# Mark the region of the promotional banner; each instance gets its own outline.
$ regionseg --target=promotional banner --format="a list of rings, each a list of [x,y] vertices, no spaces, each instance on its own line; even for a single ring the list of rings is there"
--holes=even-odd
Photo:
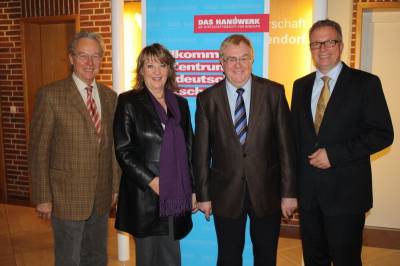
[[[179,94],[187,98],[191,109],[192,121],[195,113],[195,96],[200,92],[206,89],[224,78],[222,68],[219,62],[219,47],[224,38],[233,33],[241,33],[246,35],[252,42],[255,52],[255,58],[253,66],[253,73],[259,76],[268,77],[269,19],[269,1],[253,0],[201,0],[147,0],[142,2],[143,28],[143,34],[144,45],[159,43],[169,49],[176,60],[177,81],[180,89]],[[212,217],[210,221],[205,220],[203,213],[199,212],[193,215],[194,225],[192,232],[181,243],[182,261],[183,265],[197,266],[216,265],[217,249],[217,242]],[[253,265],[251,241],[247,229],[246,242],[243,257],[243,265]]]

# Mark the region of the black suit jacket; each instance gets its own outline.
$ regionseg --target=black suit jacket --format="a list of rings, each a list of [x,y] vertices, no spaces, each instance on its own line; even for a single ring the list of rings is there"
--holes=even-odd
[[[136,237],[143,237],[155,235],[168,235],[168,218],[159,218],[159,197],[148,185],[155,176],[159,176],[159,167],[160,151],[163,135],[163,129],[159,118],[153,105],[148,90],[134,90],[123,93],[119,96],[114,121],[114,132],[116,156],[122,170],[115,227],[120,230],[128,232]],[[186,99],[176,95],[181,115],[181,124],[185,137],[190,173],[192,177],[191,165],[192,143],[193,134],[192,129],[188,104]],[[180,239],[187,235],[192,227],[191,212],[187,212],[184,216],[174,217],[174,238]]]
[[[197,100],[195,140],[194,145],[194,167],[196,190],[196,195],[199,202],[211,201],[214,214],[225,217],[236,218],[242,213],[246,189],[247,185],[252,206],[257,216],[261,217],[280,210],[281,197],[296,197],[295,189],[294,162],[294,144],[288,105],[286,100],[283,85],[252,75],[252,80],[250,112],[248,119],[248,131],[246,141],[242,148],[235,132],[227,97],[225,80],[221,81],[198,95]]]
[[[297,173],[299,188],[300,208],[309,209],[318,203],[325,215],[334,215],[365,212],[372,207],[372,189],[370,155],[383,149],[391,144],[393,140],[393,127],[379,78],[369,73],[350,68],[344,64],[327,106],[318,136],[315,132],[311,110],[311,97],[313,85],[315,78],[315,72],[295,81],[291,105],[296,138],[298,168]],[[312,167],[309,163],[307,156],[320,147],[326,148],[329,160],[332,167],[326,170],[322,170]]]

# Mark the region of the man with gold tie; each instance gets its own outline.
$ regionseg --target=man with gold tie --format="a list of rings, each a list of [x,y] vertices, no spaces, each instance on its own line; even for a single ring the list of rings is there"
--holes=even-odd
[[[316,71],[295,81],[291,105],[294,127],[296,135],[297,157],[297,174],[299,190],[299,209],[304,261],[306,266],[330,266],[332,262],[336,266],[361,266],[362,233],[365,221],[365,214],[372,206],[372,189],[370,155],[383,149],[393,143],[393,129],[390,116],[379,78],[375,75],[348,67],[340,60],[343,47],[341,28],[338,23],[328,19],[316,22],[309,31],[311,56],[316,67]]]
[[[43,219],[51,219],[54,237],[55,265],[107,265],[107,235],[109,211],[116,198],[119,180],[119,168],[115,158],[113,141],[112,126],[116,97],[116,93],[102,84],[96,82],[95,78],[99,71],[104,51],[102,38],[99,34],[88,32],[81,32],[76,34],[69,47],[69,57],[73,70],[72,75],[64,79],[45,86],[38,91],[30,131],[29,156],[29,170],[32,182],[32,201],[35,205],[38,216]]]

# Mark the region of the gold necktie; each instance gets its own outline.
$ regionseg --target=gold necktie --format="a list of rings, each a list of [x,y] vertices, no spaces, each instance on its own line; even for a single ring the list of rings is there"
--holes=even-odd
[[[324,85],[321,91],[319,99],[317,105],[314,122],[314,125],[316,133],[318,134],[321,125],[325,110],[329,100],[330,96],[329,82],[330,78],[328,76],[324,76],[321,78],[324,82]]]

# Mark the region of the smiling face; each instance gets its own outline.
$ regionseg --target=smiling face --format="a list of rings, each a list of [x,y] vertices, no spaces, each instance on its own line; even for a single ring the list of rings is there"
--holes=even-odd
[[[316,68],[324,74],[326,74],[339,63],[341,55],[343,48],[343,44],[337,32],[333,27],[328,26],[324,26],[315,29],[310,35],[310,43],[317,42],[324,42],[328,40],[339,40],[339,42],[334,46],[330,48],[326,48],[325,45],[321,45],[321,47],[316,49],[311,49],[312,58]]]
[[[169,72],[169,68],[167,64],[163,63],[162,63],[158,60],[155,58],[152,57],[145,59],[142,71],[144,82],[147,88],[152,91],[158,91],[163,90],[167,81]]]
[[[223,50],[223,57],[220,61],[224,70],[225,75],[228,81],[233,84],[237,88],[242,87],[249,79],[251,77],[253,60],[252,55],[251,48],[243,42],[240,42],[238,45],[232,44],[227,45]]]
[[[80,79],[88,85],[92,84],[97,74],[99,73],[102,59],[101,50],[100,46],[97,41],[89,38],[82,38],[77,41],[74,51],[74,53],[69,55],[70,62],[73,66],[74,72],[78,77]]]

